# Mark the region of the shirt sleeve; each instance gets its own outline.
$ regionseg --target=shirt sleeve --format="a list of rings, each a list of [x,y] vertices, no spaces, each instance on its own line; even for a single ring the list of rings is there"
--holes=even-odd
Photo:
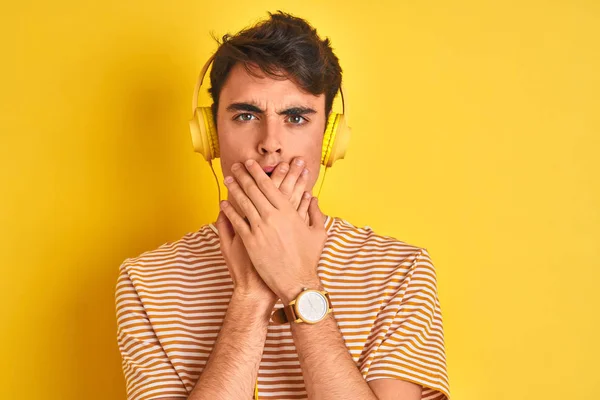
[[[157,337],[152,327],[140,298],[125,267],[127,263],[127,259],[120,267],[119,276],[116,287],[115,299],[117,322],[117,338],[122,360],[122,366],[125,379],[128,400],[142,400],[157,399],[163,397],[178,397],[187,398],[188,394],[185,387],[168,358]]]
[[[403,379],[423,386],[422,399],[435,400],[450,400],[449,384],[446,363],[442,317],[437,291],[437,283],[434,265],[426,249],[420,249],[417,253],[405,260],[397,270],[399,275],[402,274],[401,284],[388,302],[381,311],[374,326],[378,327],[376,343],[369,351],[365,360],[361,366],[361,371],[367,381],[385,378]]]

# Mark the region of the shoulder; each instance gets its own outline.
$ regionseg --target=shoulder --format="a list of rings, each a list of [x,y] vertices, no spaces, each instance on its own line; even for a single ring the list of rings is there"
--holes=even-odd
[[[136,256],[125,259],[120,266],[121,273],[126,273],[131,276],[140,277],[145,276],[149,277],[188,269],[193,266],[195,268],[202,265],[201,260],[218,258],[221,254],[218,236],[208,223],[196,231],[187,233],[182,237],[177,240],[167,242],[154,249],[142,253]]]
[[[375,232],[370,226],[357,226],[344,219],[337,217],[332,217],[331,225],[328,229],[328,237],[327,244],[335,254],[344,255],[349,258],[358,259],[362,257],[375,257],[381,261],[392,264],[398,264],[404,262],[413,262],[417,260],[431,263],[430,256],[426,248],[411,244],[394,237]]]

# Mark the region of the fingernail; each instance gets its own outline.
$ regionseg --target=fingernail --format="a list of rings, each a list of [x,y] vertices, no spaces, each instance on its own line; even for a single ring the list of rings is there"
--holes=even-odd
[[[287,164],[283,164],[280,168],[280,170],[282,173],[286,173],[288,170],[289,169]]]
[[[296,159],[295,162],[296,165],[301,166],[305,163],[304,162],[302,159]]]
[[[306,192],[305,191],[304,196],[305,199],[309,199],[311,196],[312,195],[308,192]]]
[[[306,168],[302,171],[302,175],[306,176],[308,174],[309,170]]]
[[[240,168],[240,164],[238,163],[234,163],[236,164],[233,164],[231,168],[232,170],[233,171],[238,170]]]
[[[228,205],[229,205],[227,201],[223,200],[222,202],[221,200],[221,207],[224,208],[228,207]]]
[[[250,159],[248,160],[247,160],[245,164],[247,164],[245,165],[249,167],[252,166],[254,164],[254,160]]]
[[[234,177],[228,176],[224,179],[224,181],[227,185],[228,184],[232,182],[233,182],[234,179],[232,178]]]

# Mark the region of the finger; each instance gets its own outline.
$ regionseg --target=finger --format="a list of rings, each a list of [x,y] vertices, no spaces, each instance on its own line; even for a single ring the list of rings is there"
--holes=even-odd
[[[309,192],[304,192],[304,194],[301,200],[300,204],[298,208],[298,214],[306,221],[308,221],[308,211],[312,196]]]
[[[320,210],[318,206],[318,199],[315,197],[313,197],[310,202],[309,208],[308,212],[310,221],[310,226],[316,228],[324,228],[325,218],[323,214]]]
[[[221,247],[226,251],[228,250],[229,246],[233,240],[235,233],[233,227],[228,219],[225,214],[221,211],[219,211],[219,215],[215,224],[219,234],[219,239],[221,243]]]
[[[262,197],[260,204],[254,203],[261,207],[261,215],[266,215],[276,209],[280,209],[289,204],[288,197],[283,195],[275,186],[271,180],[262,169],[258,163],[253,160],[248,160],[246,164],[246,169],[250,174],[249,178],[256,189],[259,190]]]
[[[281,163],[277,165],[277,166],[271,175],[271,179],[275,186],[275,187],[279,189],[281,184],[286,176],[286,175],[289,170],[289,164],[285,162],[281,162]]]
[[[250,226],[246,222],[237,212],[234,208],[228,201],[224,200],[220,204],[221,211],[223,212],[231,224],[235,232],[239,234],[243,239],[251,234]]]
[[[257,185],[256,179],[260,179],[268,181],[272,184],[269,178],[259,165],[253,160],[247,160],[246,163],[251,163],[251,166],[246,165],[246,168],[239,163],[234,164],[231,169],[234,176],[238,184],[249,199],[260,216],[264,216],[273,209],[273,205],[269,201],[266,196]],[[247,170],[251,167],[255,167],[259,170],[257,173],[258,177],[256,178]]]
[[[255,206],[242,189],[233,177],[227,176],[224,181],[227,188],[230,196],[234,199],[241,211],[249,220],[250,224],[255,224],[259,223],[261,218]],[[233,221],[230,217],[229,219],[236,229],[237,232],[237,229]],[[229,214],[225,214],[229,217]],[[235,213],[239,216],[237,212]]]
[[[290,169],[282,183],[279,189],[287,198],[290,198],[297,180],[304,168],[305,163],[303,159],[297,157],[291,164]]]
[[[295,210],[297,209],[301,201],[307,185],[308,181],[309,172],[307,168],[304,168],[297,181],[294,188],[290,198],[290,202]]]

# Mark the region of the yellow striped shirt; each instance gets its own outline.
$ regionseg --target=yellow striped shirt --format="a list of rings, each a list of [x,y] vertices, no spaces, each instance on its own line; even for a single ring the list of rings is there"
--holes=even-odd
[[[334,315],[348,349],[366,381],[382,378],[403,379],[423,386],[422,400],[450,399],[446,364],[441,307],[438,299],[435,268],[426,249],[407,244],[391,237],[377,235],[368,227],[359,228],[340,218],[326,216],[325,225],[328,237],[316,270],[323,286],[330,294]],[[208,224],[174,242],[168,242],[156,249],[125,260],[120,267],[115,296],[118,327],[117,334],[129,400],[145,400],[166,397],[187,397],[196,383],[211,353],[233,292],[233,285],[220,248],[218,233],[214,224]],[[307,394],[289,324],[280,325],[270,322],[258,376],[258,391],[261,399],[307,399]],[[282,308],[279,300],[274,309]]]

